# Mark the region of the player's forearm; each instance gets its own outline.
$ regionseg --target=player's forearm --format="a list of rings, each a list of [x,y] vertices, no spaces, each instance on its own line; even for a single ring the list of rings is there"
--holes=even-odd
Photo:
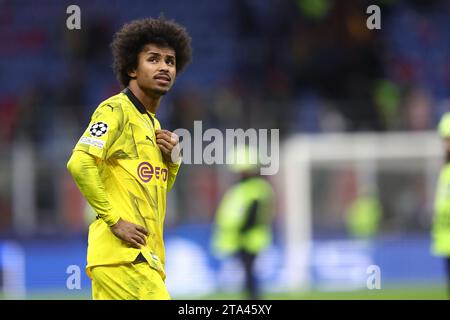
[[[67,167],[78,187],[89,203],[99,216],[110,226],[116,223],[120,218],[118,215],[114,214],[103,184],[100,178],[94,157],[81,151],[74,151],[70,159],[67,164]]]

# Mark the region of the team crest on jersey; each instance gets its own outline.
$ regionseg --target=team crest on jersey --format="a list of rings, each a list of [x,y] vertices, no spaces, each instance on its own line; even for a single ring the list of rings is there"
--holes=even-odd
[[[108,130],[108,126],[106,123],[102,122],[96,122],[90,127],[89,131],[91,135],[92,136],[96,137],[100,137],[104,135]]]

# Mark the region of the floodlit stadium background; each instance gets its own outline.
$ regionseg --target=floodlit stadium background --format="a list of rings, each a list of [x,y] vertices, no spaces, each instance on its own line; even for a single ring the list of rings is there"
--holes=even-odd
[[[98,103],[120,90],[111,69],[110,42],[113,34],[123,23],[136,18],[164,15],[186,26],[193,39],[193,63],[179,77],[172,91],[165,97],[157,114],[162,126],[170,130],[181,128],[192,130],[195,119],[203,121],[203,128],[278,128],[280,132],[280,173],[269,178],[277,192],[277,210],[273,227],[275,234],[274,245],[258,260],[257,271],[267,299],[343,298],[405,298],[446,298],[444,262],[430,254],[430,232],[435,184],[442,158],[441,144],[435,132],[438,119],[446,111],[450,111],[450,4],[446,1],[378,0],[381,11],[381,30],[369,30],[366,26],[368,1],[298,0],[154,1],[2,1],[0,6],[0,298],[61,299],[90,299],[90,284],[84,271],[87,240],[86,205],[65,167],[71,151]],[[173,298],[241,298],[242,271],[236,260],[219,261],[212,254],[210,244],[211,227],[218,201],[234,180],[222,166],[184,165],[169,199],[166,221],[167,283]],[[374,237],[357,237],[358,227],[351,226],[349,215],[351,204],[364,193],[381,203],[381,219]],[[81,30],[68,30],[66,7],[75,3],[81,8]],[[371,290],[366,285],[371,273],[370,265],[379,267],[382,288]],[[81,289],[68,289],[67,282],[78,266],[81,271]]]

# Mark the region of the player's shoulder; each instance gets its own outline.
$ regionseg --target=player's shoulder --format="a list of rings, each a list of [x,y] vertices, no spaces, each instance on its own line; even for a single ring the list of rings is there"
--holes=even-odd
[[[109,108],[113,111],[117,110],[122,112],[127,108],[128,104],[128,100],[127,100],[125,95],[121,92],[117,94],[110,97],[105,100],[104,100],[98,105],[97,109],[102,108]]]
[[[123,121],[127,114],[128,104],[126,97],[123,93],[119,93],[112,96],[100,102],[94,112],[93,117],[95,118],[100,116],[105,117],[109,117],[116,118]]]
[[[272,185],[267,179],[260,176],[256,176],[254,177],[249,179],[248,182],[247,187],[251,190],[258,190],[259,195],[269,195],[273,193],[273,189]]]

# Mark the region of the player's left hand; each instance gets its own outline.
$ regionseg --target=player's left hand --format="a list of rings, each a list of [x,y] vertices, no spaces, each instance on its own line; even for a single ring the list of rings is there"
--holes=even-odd
[[[162,152],[164,159],[168,162],[177,163],[180,158],[180,150],[179,139],[178,135],[165,129],[155,130],[156,138],[156,142]]]

